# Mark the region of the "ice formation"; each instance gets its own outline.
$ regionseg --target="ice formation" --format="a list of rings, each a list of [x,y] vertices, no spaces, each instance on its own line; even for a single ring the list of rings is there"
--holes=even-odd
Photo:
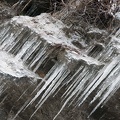
[[[92,94],[94,90],[98,90],[90,104],[92,104],[99,99],[99,101],[96,106],[93,110],[90,115],[100,106],[107,102],[113,94],[117,91],[120,86],[120,60],[119,62],[120,57],[119,52],[120,54],[120,30],[118,30],[114,36],[110,35],[111,39],[107,45],[103,45],[102,43],[98,43],[89,47],[85,50],[81,52],[81,50],[72,44],[72,39],[67,37],[63,31],[63,28],[66,27],[62,22],[52,17],[48,14],[42,14],[34,18],[26,16],[21,16],[15,17],[10,21],[3,24],[0,27],[0,71],[9,74],[11,71],[10,66],[12,69],[16,69],[12,63],[13,61],[20,69],[23,64],[27,67],[20,71],[12,72],[11,75],[24,75],[27,69],[30,69],[26,72],[30,75],[32,72],[27,72],[31,70],[33,73],[41,74],[40,73],[41,70],[45,71],[44,76],[42,76],[42,80],[33,92],[37,94],[33,98],[28,100],[18,112],[14,118],[23,110],[25,109],[35,102],[40,95],[41,97],[36,105],[36,110],[31,116],[31,118],[48,98],[53,95],[53,96],[57,94],[62,87],[66,87],[64,94],[62,95],[62,99],[64,103],[61,109],[58,114],[62,111],[62,110],[67,104],[71,105],[74,101],[75,106],[80,106],[84,103],[88,96]],[[44,83],[38,92],[37,89],[42,85],[40,84]],[[8,53],[12,54],[12,58],[9,57]],[[2,66],[3,65],[7,68],[3,68]],[[56,115],[54,119],[58,116]],[[23,62],[21,65],[21,61]]]

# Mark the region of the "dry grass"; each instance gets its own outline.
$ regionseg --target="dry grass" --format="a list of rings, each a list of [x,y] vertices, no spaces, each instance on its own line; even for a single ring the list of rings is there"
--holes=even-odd
[[[66,22],[67,20],[69,23],[69,19],[72,24],[78,24],[80,20],[81,21],[83,20],[85,23],[94,25],[96,27],[108,29],[113,27],[114,23],[114,17],[115,13],[119,10],[120,1],[117,1],[117,0],[113,2],[110,0],[78,0],[80,1],[76,3],[76,0],[71,0],[68,4],[68,6],[63,10],[59,12],[54,15],[55,16],[60,19],[61,19]],[[114,5],[114,9],[113,7]],[[74,22],[75,21],[77,22]]]
[[[25,14],[29,11],[31,11],[36,15],[32,15],[35,16],[41,14],[39,13],[47,12],[54,13],[60,10],[64,7],[66,6],[68,0],[24,0],[24,2],[21,2],[19,1],[13,4],[15,5],[11,6],[16,10],[18,11],[18,14]],[[34,13],[35,12],[37,13]]]
[[[114,15],[117,11],[119,3],[116,1],[117,2],[113,2],[110,0],[101,0],[103,1],[94,0],[88,1],[90,0],[83,0],[80,5],[78,9],[78,11],[82,17],[83,16],[85,19],[85,20],[92,24],[97,25],[95,26],[100,26],[105,28],[107,27],[111,27],[113,23],[112,23],[114,19]],[[114,4],[114,9],[113,7]]]
[[[64,19],[62,18],[67,19],[68,15],[69,16],[74,17],[74,19],[83,18],[85,22],[89,23],[90,24],[94,25],[101,28],[110,28],[113,26],[114,20],[114,15],[117,11],[118,10],[120,5],[120,1],[118,0],[82,0],[24,0],[24,2],[18,2],[14,3],[13,8],[17,11],[18,15],[22,14],[26,15],[35,16],[45,12],[55,14],[55,16]],[[71,16],[71,12],[72,14],[76,14],[76,16],[72,16]],[[8,2],[9,2],[9,0],[5,0]]]

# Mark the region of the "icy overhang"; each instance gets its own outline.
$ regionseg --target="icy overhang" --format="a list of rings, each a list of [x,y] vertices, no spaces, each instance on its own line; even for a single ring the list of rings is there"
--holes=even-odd
[[[59,20],[53,17],[49,14],[44,13],[36,17],[22,16],[17,16],[13,18],[7,23],[3,25],[3,28],[1,25],[1,35],[0,39],[2,39],[1,45],[0,49],[4,50],[13,54],[18,58],[22,59],[29,67],[31,69],[35,71],[48,59],[51,59],[51,56],[55,56],[57,58],[58,62],[60,62],[64,63],[70,67],[67,68],[72,68],[79,62],[81,62],[88,66],[94,66],[98,67],[104,65],[97,60],[82,53],[85,53],[79,49],[72,44],[73,41],[72,38],[68,38],[63,30],[67,26],[64,24]]]
[[[23,16],[17,16],[13,18],[12,17],[11,23],[14,23],[16,25],[20,25],[24,28],[25,27],[29,28],[30,30],[36,33],[42,38],[48,42],[52,44],[61,44],[74,47],[71,43],[71,39],[67,37],[66,36],[64,32],[63,33],[63,28],[66,27],[60,20],[56,19],[49,14],[45,13],[43,13],[40,15],[35,17]]]

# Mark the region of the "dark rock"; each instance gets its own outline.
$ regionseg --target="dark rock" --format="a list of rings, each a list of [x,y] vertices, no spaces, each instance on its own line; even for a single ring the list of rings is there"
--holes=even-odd
[[[7,114],[6,110],[3,109],[5,108],[0,108],[0,120],[7,120]]]
[[[9,19],[16,15],[15,11],[12,9],[10,5],[4,2],[4,3],[0,1],[0,23],[3,23],[4,21]]]

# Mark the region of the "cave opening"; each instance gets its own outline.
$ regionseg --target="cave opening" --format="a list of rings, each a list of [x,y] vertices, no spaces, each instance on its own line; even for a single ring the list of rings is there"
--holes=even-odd
[[[57,57],[53,57],[55,58],[47,58],[37,70],[36,72],[40,77],[44,78],[45,76],[56,63],[57,61]]]

